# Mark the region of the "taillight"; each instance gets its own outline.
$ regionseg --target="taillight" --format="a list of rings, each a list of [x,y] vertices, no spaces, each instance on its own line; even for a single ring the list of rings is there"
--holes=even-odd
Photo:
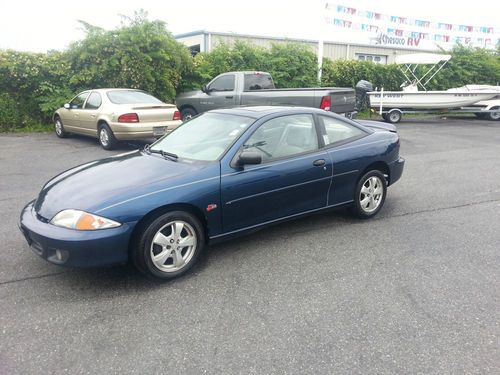
[[[321,100],[320,109],[327,110],[325,111],[330,111],[331,105],[331,99],[329,95],[325,96],[323,96]]]
[[[175,111],[173,117],[172,121],[173,120],[180,120],[181,118],[180,112],[179,111]]]
[[[139,122],[139,118],[137,114],[135,113],[129,113],[121,115],[118,118],[118,122],[129,123],[134,123]]]

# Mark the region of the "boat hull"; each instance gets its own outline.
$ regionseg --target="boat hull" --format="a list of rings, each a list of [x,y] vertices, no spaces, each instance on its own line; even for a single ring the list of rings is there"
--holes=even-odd
[[[462,92],[438,91],[408,92],[400,91],[387,91],[379,92],[368,92],[370,100],[370,106],[373,108],[380,108],[381,104],[383,109],[454,109],[468,106],[480,101],[487,100],[496,96],[499,92],[480,92],[460,91]]]

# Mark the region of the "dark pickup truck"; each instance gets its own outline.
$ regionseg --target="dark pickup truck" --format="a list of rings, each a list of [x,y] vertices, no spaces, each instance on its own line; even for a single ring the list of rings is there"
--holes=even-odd
[[[353,113],[355,106],[355,90],[350,88],[310,88],[276,89],[270,73],[246,71],[242,72],[230,72],[222,74],[216,77],[199,91],[194,91],[181,94],[176,98],[176,104],[181,113],[183,121],[195,115],[212,109],[239,106],[285,105],[320,108],[332,112],[348,114]]]

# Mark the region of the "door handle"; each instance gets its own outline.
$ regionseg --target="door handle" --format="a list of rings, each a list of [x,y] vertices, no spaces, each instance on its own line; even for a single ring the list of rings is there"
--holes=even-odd
[[[97,116],[94,114],[89,115],[93,118],[95,118]]]
[[[227,96],[224,98],[229,99],[233,99],[233,96]]]
[[[319,160],[315,160],[313,163],[314,166],[324,166],[326,163],[324,159],[317,159]]]

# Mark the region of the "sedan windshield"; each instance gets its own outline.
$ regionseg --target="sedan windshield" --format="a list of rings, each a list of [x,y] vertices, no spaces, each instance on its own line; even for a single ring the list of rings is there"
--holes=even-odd
[[[153,96],[142,91],[128,90],[114,90],[106,93],[110,101],[115,104],[139,104],[144,103],[148,104],[155,103],[162,103],[161,101]]]
[[[218,160],[226,150],[247,128],[251,124],[256,120],[243,116],[215,113],[205,113],[187,122],[179,127],[174,131],[159,140],[151,146],[151,151],[163,151],[177,155],[182,158],[206,161],[211,161]]]

